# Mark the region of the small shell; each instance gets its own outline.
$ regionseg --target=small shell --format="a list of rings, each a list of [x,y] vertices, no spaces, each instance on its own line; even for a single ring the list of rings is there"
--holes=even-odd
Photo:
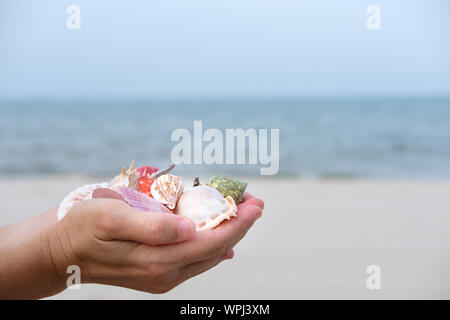
[[[118,189],[123,186],[132,188],[133,189],[138,190],[138,180],[140,176],[134,169],[133,171],[134,162],[134,160],[131,165],[127,171],[124,167],[122,167],[121,174],[117,176],[112,179],[109,186],[112,190],[116,191],[120,190]]]
[[[219,191],[211,187],[203,185],[193,187],[193,188],[183,193],[178,201],[175,213],[178,215],[185,216],[193,220],[197,227],[197,230],[211,229],[217,226],[226,219],[236,216],[237,208],[233,198],[229,196],[224,198]]]
[[[128,187],[120,187],[119,190],[120,195],[124,197],[125,201],[132,207],[142,211],[149,212],[161,212],[168,213],[172,214],[172,212],[165,206],[158,201],[149,197],[145,194]]]
[[[183,192],[184,184],[181,178],[177,176],[169,174],[165,174],[157,178],[152,185],[151,189],[151,193],[154,199],[166,205],[169,209],[173,210],[175,207],[180,196]]]
[[[89,184],[78,188],[72,192],[67,195],[63,200],[59,206],[58,210],[57,215],[58,220],[61,220],[69,211],[75,204],[85,200],[89,200],[92,199],[92,194],[95,189],[102,188],[107,188],[109,185],[109,183],[99,183],[95,184]]]
[[[231,196],[235,202],[237,204],[241,203],[243,198],[244,193],[247,186],[247,183],[236,179],[232,179],[221,176],[215,176],[210,178],[206,184],[218,190],[224,197]]]

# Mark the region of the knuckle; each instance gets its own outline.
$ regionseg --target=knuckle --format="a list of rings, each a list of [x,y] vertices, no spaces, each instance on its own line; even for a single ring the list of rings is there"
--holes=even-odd
[[[95,226],[100,229],[105,231],[112,232],[116,231],[118,226],[116,217],[113,213],[113,207],[111,202],[107,201],[101,201],[96,204],[95,208],[93,208],[92,217],[93,217]]]
[[[106,199],[97,199],[99,200],[95,200],[95,211],[100,214],[100,213],[103,214],[108,212],[111,211],[112,207],[111,205],[111,201],[110,201]]]
[[[149,268],[148,273],[151,278],[158,279],[162,279],[166,277],[168,273],[168,270],[166,266],[162,265],[154,265]]]
[[[179,283],[185,282],[186,281],[194,276],[192,269],[187,266],[183,266],[185,267],[181,267],[178,272],[179,274]]]
[[[175,287],[176,283],[172,280],[173,276],[173,272],[171,272],[171,267],[164,265],[155,265],[148,269],[148,276],[150,287],[148,291],[157,294],[161,294],[166,293]]]
[[[176,231],[174,228],[170,228],[170,224],[167,224],[166,217],[162,217],[158,215],[149,214],[148,218],[147,218],[145,227],[146,229],[148,239],[154,239],[157,241],[165,241],[169,239],[176,237]]]
[[[168,290],[165,292],[167,292],[173,289],[178,286],[181,282],[185,281],[186,280],[181,277],[180,278],[180,273],[178,270],[177,275],[178,276],[173,276],[168,280],[167,280],[165,285],[164,288],[164,289]]]
[[[165,226],[161,218],[150,218],[146,221],[148,221],[150,228],[148,229],[158,234],[162,234],[165,230]]]
[[[98,217],[96,221],[96,226],[100,229],[107,232],[112,233],[114,233],[118,228],[117,223],[116,225],[115,220],[113,217],[106,215],[102,215]]]

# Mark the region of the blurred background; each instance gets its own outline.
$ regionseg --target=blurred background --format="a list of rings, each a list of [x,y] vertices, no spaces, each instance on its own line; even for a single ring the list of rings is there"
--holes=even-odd
[[[236,258],[160,297],[117,288],[91,285],[61,294],[59,298],[435,298],[450,297],[449,258],[450,129],[450,2],[443,0],[369,0],[332,1],[268,0],[116,1],[96,0],[45,1],[3,0],[0,5],[0,225],[19,221],[58,204],[64,195],[83,183],[109,178],[134,159],[138,165],[150,164],[163,167],[169,163],[173,145],[169,135],[178,127],[193,131],[193,120],[203,120],[203,128],[280,128],[280,173],[269,178],[259,176],[259,165],[180,165],[175,173],[188,176],[232,175],[249,181],[249,190],[266,200],[265,216],[236,249]],[[382,267],[384,284],[381,290],[367,290],[365,268],[372,263]],[[81,29],[67,29],[68,6],[79,6]],[[380,10],[380,29],[370,29],[367,24],[372,15],[366,9],[375,4]],[[17,196],[26,191],[31,200],[21,204]]]

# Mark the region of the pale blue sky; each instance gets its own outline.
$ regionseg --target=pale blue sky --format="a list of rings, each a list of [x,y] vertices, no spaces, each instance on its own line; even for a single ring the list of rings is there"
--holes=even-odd
[[[127,98],[168,97],[287,96],[411,95],[450,95],[450,0],[307,0],[155,0],[151,1],[61,0],[1,0],[0,8],[0,98],[71,97],[123,97]],[[381,30],[371,31],[366,28],[366,7],[377,3],[381,8]],[[81,6],[81,30],[68,30],[66,9],[71,3]]]

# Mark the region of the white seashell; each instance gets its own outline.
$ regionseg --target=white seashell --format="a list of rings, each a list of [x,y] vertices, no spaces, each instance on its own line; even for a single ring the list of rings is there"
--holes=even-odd
[[[177,205],[175,213],[178,215],[185,216],[193,220],[197,227],[197,230],[212,229],[220,224],[224,220],[236,216],[237,208],[233,198],[228,196],[224,199],[220,192],[213,188],[205,185],[201,185],[184,192],[179,199]]]
[[[172,210],[174,209],[181,194],[183,193],[184,185],[183,181],[181,177],[169,174],[164,174],[157,178],[153,183],[151,189],[151,193],[154,199],[162,203]]]
[[[138,182],[137,182],[140,176],[134,169],[133,171],[134,162],[134,160],[127,171],[124,167],[122,167],[121,172],[121,174],[117,176],[112,179],[109,185],[109,188],[115,191],[119,191],[120,187],[129,187],[135,190],[138,190]]]
[[[57,216],[58,220],[62,219],[76,203],[86,200],[91,200],[93,191],[98,188],[107,188],[109,185],[109,183],[99,183],[95,184],[89,184],[78,188],[72,192],[67,195],[60,204],[58,209]]]

